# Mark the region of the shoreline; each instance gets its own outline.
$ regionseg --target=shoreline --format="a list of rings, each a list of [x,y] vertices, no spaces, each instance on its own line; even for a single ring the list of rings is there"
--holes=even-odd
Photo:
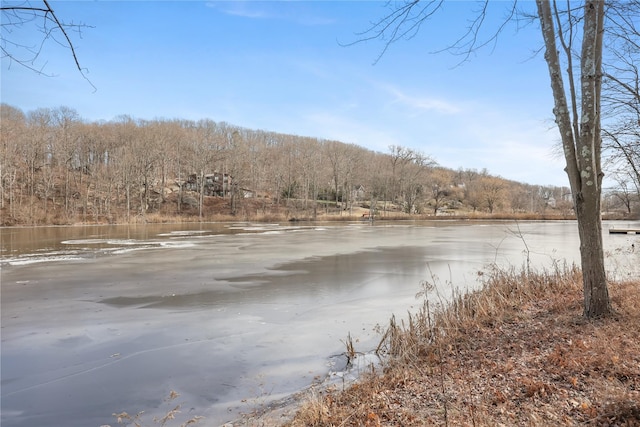
[[[90,221],[37,224],[19,223],[8,225],[1,225],[0,229],[6,229],[32,227],[61,227],[84,226],[112,226],[158,224],[187,224],[210,223],[233,223],[244,222],[267,223],[294,223],[298,224],[322,222],[373,222],[438,221],[576,221],[575,215],[547,214],[519,214],[499,213],[493,214],[475,213],[456,215],[425,215],[393,214],[382,216],[377,216],[372,220],[365,218],[360,213],[352,215],[319,215],[315,219],[310,217],[262,216],[242,216],[222,215],[204,218],[177,216],[159,216],[153,214],[141,217],[137,217],[128,222],[124,221],[118,222]],[[640,218],[630,217],[622,217],[616,214],[606,215],[602,215],[602,221],[620,221],[629,222],[638,221]]]
[[[386,336],[388,360],[381,372],[365,376],[346,390],[312,391],[294,407],[279,408],[247,423],[234,423],[229,425],[297,426],[436,425],[640,425],[640,278],[624,282],[611,282],[610,287],[616,314],[613,318],[588,321],[581,316],[581,273],[575,268],[561,271],[529,274],[512,271],[491,271],[482,290],[459,296],[452,303],[434,310],[429,306],[399,323],[392,319]]]

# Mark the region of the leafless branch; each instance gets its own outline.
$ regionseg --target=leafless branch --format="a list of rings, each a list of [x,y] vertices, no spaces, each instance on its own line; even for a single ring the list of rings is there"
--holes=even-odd
[[[445,0],[432,0],[428,1],[414,0],[407,0],[400,7],[391,6],[391,2],[387,2],[387,6],[391,8],[391,12],[371,24],[367,30],[355,34],[359,38],[353,42],[340,45],[345,46],[352,46],[364,42],[379,39],[385,41],[384,45],[382,50],[374,61],[374,65],[382,58],[392,44],[399,40],[412,38],[418,33],[420,26],[438,11]],[[414,13],[417,6],[422,3],[427,3],[416,13]]]
[[[374,65],[383,57],[392,44],[400,40],[407,40],[415,37],[423,24],[431,19],[442,9],[445,4],[444,0],[406,0],[399,2],[386,2],[390,12],[377,21],[371,23],[368,29],[356,34],[357,40],[349,43],[340,44],[344,46],[351,46],[361,43],[374,40],[380,40],[384,42],[381,51],[374,61]],[[506,14],[501,20],[496,30],[486,37],[481,37],[481,32],[484,26],[490,4],[490,0],[481,0],[473,18],[462,35],[445,48],[434,50],[429,53],[449,52],[462,58],[459,65],[469,60],[472,54],[478,50],[490,45],[495,45],[499,36],[507,27],[508,23],[517,20],[518,11],[517,6],[517,0],[513,1]]]
[[[35,63],[42,53],[46,41],[52,40],[60,45],[69,49],[76,67],[84,79],[96,90],[96,88],[87,76],[86,71],[81,65],[74,44],[69,35],[69,30],[74,29],[81,37],[82,29],[91,27],[85,24],[68,24],[62,21],[54,11],[48,0],[42,0],[43,7],[33,5],[28,1],[14,5],[3,5],[0,9],[2,20],[1,28],[2,34],[0,49],[3,58],[8,58],[10,63],[16,63],[38,74],[51,77],[52,75],[44,71],[46,63],[41,67],[36,67]],[[11,38],[14,31],[37,19],[42,19],[42,23],[38,24],[38,29],[43,35],[38,45],[31,46],[18,42]],[[18,51],[25,51],[29,53],[30,58],[24,59],[18,57]],[[62,41],[58,40],[54,35],[58,30],[62,35]]]
[[[485,21],[487,14],[487,10],[489,6],[489,0],[485,0],[482,4],[480,10],[476,11],[476,17],[468,27],[466,32],[454,43],[449,47],[435,53],[447,51],[464,56],[460,64],[469,60],[472,53],[491,44],[495,46],[499,36],[506,28],[508,23],[515,19],[517,12],[517,0],[514,0],[510,9],[496,30],[485,40],[480,39],[479,35]]]

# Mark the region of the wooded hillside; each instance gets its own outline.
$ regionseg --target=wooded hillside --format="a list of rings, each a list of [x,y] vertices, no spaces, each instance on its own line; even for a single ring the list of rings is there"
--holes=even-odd
[[[235,217],[242,219],[318,219],[330,216],[360,216],[369,210],[378,216],[500,214],[571,216],[571,199],[568,188],[533,186],[490,175],[486,170],[453,170],[441,167],[430,156],[409,148],[392,145],[387,153],[375,152],[359,146],[335,141],[249,129],[210,120],[191,121],[174,119],[140,120],[125,116],[106,122],[88,122],[72,109],[63,107],[26,112],[2,103],[1,110],[2,125],[0,157],[2,225],[30,224],[109,223],[137,221],[208,220]]]

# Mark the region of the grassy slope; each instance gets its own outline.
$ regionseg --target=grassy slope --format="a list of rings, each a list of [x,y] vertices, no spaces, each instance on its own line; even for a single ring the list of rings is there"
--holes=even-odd
[[[459,297],[448,307],[434,310],[425,305],[424,310],[399,325],[392,321],[383,345],[390,359],[382,375],[371,375],[342,392],[328,390],[316,391],[292,418],[265,418],[254,425],[327,426],[418,426],[427,425],[494,426],[604,425],[640,426],[640,282],[612,283],[609,288],[617,315],[608,319],[587,322],[582,316],[580,273],[574,269],[529,274],[513,271],[486,272],[484,290]]]

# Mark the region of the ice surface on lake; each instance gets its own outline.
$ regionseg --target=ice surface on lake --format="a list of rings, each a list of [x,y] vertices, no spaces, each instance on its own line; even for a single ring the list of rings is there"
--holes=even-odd
[[[399,317],[423,303],[415,297],[423,280],[435,280],[440,296],[451,295],[451,287],[475,287],[477,273],[491,263],[522,266],[528,255],[534,266],[550,268],[560,262],[579,263],[577,227],[574,222],[482,223],[448,221],[435,223],[271,224],[237,223],[233,224],[149,225],[142,227],[81,227],[3,230],[3,245],[11,241],[27,243],[2,250],[2,427],[43,427],[62,419],[67,427],[114,425],[113,412],[162,411],[162,400],[170,390],[177,390],[189,415],[203,415],[211,425],[221,424],[272,398],[290,395],[323,378],[347,381],[376,364],[371,351],[379,343],[378,325],[386,325],[392,313]],[[640,248],[632,249],[635,236],[605,236],[609,274],[625,275],[638,269]],[[344,339],[350,334],[359,353],[352,366],[346,367]]]

